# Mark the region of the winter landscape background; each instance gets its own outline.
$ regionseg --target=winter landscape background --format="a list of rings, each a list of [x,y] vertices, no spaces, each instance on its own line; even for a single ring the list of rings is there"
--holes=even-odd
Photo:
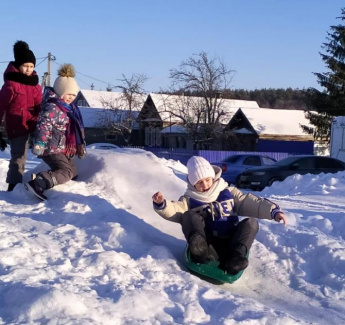
[[[0,271],[0,324],[227,324],[263,324],[267,325],[318,324],[345,324],[345,201],[345,173],[298,176],[293,176],[257,194],[278,202],[288,217],[287,227],[272,221],[260,220],[260,229],[251,251],[249,267],[235,284],[216,285],[189,273],[183,263],[184,239],[179,225],[160,218],[152,209],[151,195],[159,189],[167,198],[178,199],[185,189],[186,167],[177,161],[161,159],[148,152],[138,149],[119,149],[113,152],[90,149],[86,158],[82,160],[76,159],[80,172],[79,179],[47,191],[48,201],[40,202],[25,191],[21,184],[12,192],[6,192],[5,178],[8,166],[9,152],[0,152]],[[40,160],[29,154],[25,178],[29,179],[30,173],[47,168]]]

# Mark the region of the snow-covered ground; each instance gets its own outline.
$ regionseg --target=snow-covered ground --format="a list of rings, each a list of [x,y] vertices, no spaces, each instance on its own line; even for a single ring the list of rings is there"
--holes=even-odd
[[[8,166],[8,149],[0,154],[0,276],[0,324],[170,324],[256,324],[284,325],[297,324],[345,324],[345,171],[333,175],[293,176],[258,193],[279,203],[287,215],[288,227],[271,221],[260,220],[260,229],[251,251],[249,267],[235,284],[218,285],[203,280],[187,271],[183,263],[184,239],[179,225],[160,218],[152,209],[151,195],[159,190],[171,199],[177,199],[184,192],[186,167],[179,162],[157,158],[153,154],[137,149],[120,149],[113,151],[90,149],[86,158],[82,160],[76,159],[80,172],[79,179],[47,191],[48,201],[40,202],[25,191],[21,184],[12,192],[6,192],[5,178]],[[47,167],[30,154],[25,179],[33,172]]]

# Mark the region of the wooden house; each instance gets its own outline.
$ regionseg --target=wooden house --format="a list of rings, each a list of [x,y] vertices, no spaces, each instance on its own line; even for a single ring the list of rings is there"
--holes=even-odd
[[[313,136],[303,132],[301,125],[312,127],[309,120],[305,117],[305,112],[300,110],[289,110],[262,108],[258,109],[240,108],[233,116],[227,125],[224,129],[224,133],[232,136],[223,139],[223,146],[224,150],[264,151],[313,154],[313,147],[314,145]]]
[[[139,131],[141,142],[138,144],[142,146],[159,147],[180,148],[193,149],[193,144],[186,128],[185,127],[186,121],[194,123],[195,119],[195,110],[205,105],[204,98],[197,97],[178,95],[158,94],[150,93],[147,97],[142,109],[139,114],[138,119]],[[226,125],[235,112],[241,107],[250,107],[254,109],[259,109],[257,102],[253,101],[236,100],[219,98],[215,100],[224,113],[221,118],[220,122]]]

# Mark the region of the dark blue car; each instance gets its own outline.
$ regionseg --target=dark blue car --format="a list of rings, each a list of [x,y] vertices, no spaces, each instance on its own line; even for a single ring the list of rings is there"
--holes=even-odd
[[[222,170],[222,176],[229,184],[238,185],[239,174],[246,170],[250,168],[256,167],[267,166],[274,164],[276,160],[270,157],[264,155],[252,154],[238,154],[232,155],[227,157],[220,162],[212,163],[210,164],[220,166]]]
[[[337,159],[323,156],[303,155],[299,155],[295,156],[291,156],[281,160],[271,166],[254,168],[245,171],[239,176],[238,187],[262,191],[266,186],[270,186],[277,181],[283,181],[288,177],[297,174],[303,175],[308,174],[333,173],[345,170],[345,163]]]

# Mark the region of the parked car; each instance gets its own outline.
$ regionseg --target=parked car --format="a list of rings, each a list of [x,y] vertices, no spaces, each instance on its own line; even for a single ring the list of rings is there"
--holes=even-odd
[[[109,143],[92,143],[94,144],[87,145],[87,147],[85,148],[93,149],[110,150],[117,149],[121,148],[119,146]]]
[[[306,155],[299,155],[297,156],[291,156],[277,162],[270,166],[250,169],[245,171],[239,176],[239,180],[237,186],[241,188],[248,188],[254,190],[261,190],[277,181],[283,181],[289,176],[296,174],[304,175],[307,174],[334,173],[345,170],[345,163],[337,159],[329,157]]]
[[[260,166],[268,166],[274,164],[277,160],[264,155],[250,154],[238,154],[232,155],[227,157],[220,162],[212,163],[212,165],[216,165],[222,168],[222,176],[224,180],[231,184],[237,185],[238,179],[238,175],[247,169]]]

